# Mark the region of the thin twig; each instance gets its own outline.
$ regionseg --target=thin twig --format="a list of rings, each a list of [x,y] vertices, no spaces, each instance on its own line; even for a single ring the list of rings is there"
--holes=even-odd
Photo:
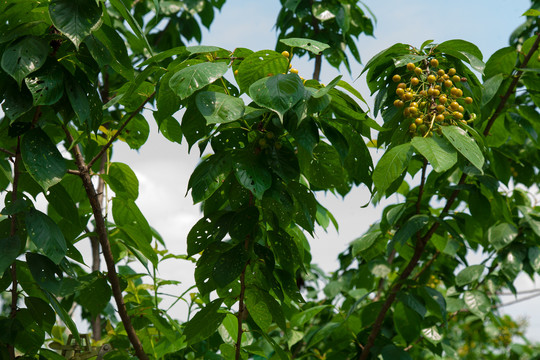
[[[98,200],[98,195],[92,182],[89,170],[89,166],[85,163],[78,144],[72,145],[74,140],[68,129],[64,127],[67,140],[71,148],[75,161],[80,172],[80,176],[92,209],[95,223],[95,229],[102,248],[108,272],[108,277],[119,314],[129,339],[135,351],[136,356],[141,360],[149,360],[135,331],[125,305],[118,275],[116,270],[116,266],[110,245],[108,237],[107,227],[102,214],[102,207]]]
[[[155,91],[150,95],[149,95],[137,109],[133,112],[128,117],[121,126],[111,138],[103,147],[94,158],[92,158],[87,164],[87,168],[91,168],[96,161],[100,159],[105,152],[109,149],[112,144],[118,137],[124,129],[135,116],[140,113],[148,101],[155,95]]]
[[[81,175],[80,171],[71,169],[68,169],[67,172],[69,174],[80,176]]]
[[[507,303],[503,303],[499,304],[493,306],[493,308],[499,308],[512,305],[535,298],[540,296],[540,293],[536,293],[525,297],[514,300]]]
[[[239,308],[237,316],[238,324],[238,334],[236,344],[235,360],[241,360],[241,343],[243,331],[242,326],[245,315],[247,310],[244,302],[246,285],[245,282],[245,273],[250,261],[247,261],[240,275],[240,285],[239,304]],[[251,236],[247,235],[244,242],[244,246],[245,250],[249,250],[249,242]],[[250,202],[252,201],[250,198]]]
[[[10,156],[10,157],[14,157],[17,155],[9,150],[2,148],[0,148],[0,152],[2,152]]]

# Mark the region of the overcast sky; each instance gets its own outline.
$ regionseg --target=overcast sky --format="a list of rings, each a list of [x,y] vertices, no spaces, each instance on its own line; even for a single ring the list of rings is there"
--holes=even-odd
[[[416,46],[429,39],[439,42],[452,39],[464,39],[477,45],[484,55],[485,62],[495,50],[508,45],[508,36],[523,20],[521,14],[529,7],[529,1],[522,0],[442,1],[437,0],[425,1],[374,0],[365,2],[377,17],[375,38],[361,36],[357,44],[364,64],[374,55],[397,42],[407,43]],[[170,143],[158,134],[152,116],[148,113],[147,119],[152,127],[152,133],[148,142],[138,154],[123,144],[117,147],[112,161],[125,162],[133,168],[140,180],[140,196],[137,203],[153,227],[157,229],[165,239],[168,248],[172,253],[186,254],[186,234],[200,217],[199,207],[192,204],[191,195],[185,196],[188,178],[198,162],[198,150],[195,146],[191,154],[187,154],[187,146]],[[220,13],[216,17],[210,32],[205,32],[203,39],[204,45],[215,45],[231,50],[237,47],[245,47],[255,50],[274,48],[277,36],[273,26],[280,7],[279,0],[228,0]],[[360,208],[369,201],[369,192],[361,187],[352,191],[344,200],[331,196],[318,198],[337,218],[340,228],[339,234],[331,229],[327,234],[319,228],[315,238],[310,241],[314,262],[328,272],[337,269],[337,254],[347,248],[348,243],[358,237],[374,222],[378,219],[384,206]],[[160,265],[160,274],[163,278],[180,280],[184,283],[179,287],[167,289],[178,295],[193,284],[193,267],[190,263],[179,260],[171,260]],[[540,341],[540,321],[538,316],[533,316],[540,302],[539,298],[502,309],[514,316],[526,316],[530,324],[529,335]],[[350,76],[343,67],[344,80],[349,81],[367,98],[369,94],[363,77],[352,83],[362,71],[362,65],[354,64]],[[311,78],[313,65],[302,59],[294,58],[293,64],[304,78]],[[324,62],[321,77],[322,82],[328,82],[339,73]],[[535,284],[523,276],[518,282],[518,288],[523,289],[535,288]],[[182,318],[186,307],[179,304],[171,315]],[[513,297],[504,300],[512,301]]]

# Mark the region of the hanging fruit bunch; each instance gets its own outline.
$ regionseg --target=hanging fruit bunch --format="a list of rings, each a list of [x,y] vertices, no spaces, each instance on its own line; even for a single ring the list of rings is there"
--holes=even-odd
[[[403,114],[406,120],[410,121],[409,130],[411,136],[432,136],[434,132],[441,134],[441,126],[458,125],[458,121],[466,124],[473,121],[477,115],[466,111],[466,107],[474,102],[472,98],[463,96],[462,83],[467,82],[466,78],[459,75],[455,68],[443,69],[436,58],[422,60],[418,65],[411,62],[406,65],[407,71],[404,75],[394,74],[392,80],[398,84],[395,93],[397,97],[393,104],[398,108],[403,108]]]

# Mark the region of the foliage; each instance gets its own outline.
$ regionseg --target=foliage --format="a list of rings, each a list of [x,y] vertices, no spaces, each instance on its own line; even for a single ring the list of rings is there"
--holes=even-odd
[[[2,298],[0,357],[55,360],[67,358],[144,359],[370,359],[537,358],[540,348],[523,337],[524,325],[498,312],[502,291],[517,292],[513,283],[521,272],[533,277],[540,269],[540,212],[534,200],[538,175],[539,36],[530,33],[540,12],[529,9],[526,23],[511,36],[511,45],[496,52],[484,63],[481,51],[469,41],[426,42],[419,48],[397,43],[365,63],[366,81],[375,98],[374,115],[383,117],[381,126],[364,111],[362,94],[338,76],[325,86],[315,78],[305,81],[290,67],[292,57],[311,54],[319,71],[323,54],[332,66],[347,65],[346,48],[360,61],[353,38],[372,33],[372,23],[355,1],[286,1],[278,18],[279,50],[224,49],[216,46],[185,46],[190,40],[201,41],[200,24],[208,28],[224,1],[154,1],[11,0],[1,4],[0,69],[3,117],[0,123],[0,179],[5,201],[0,224],[0,262]],[[199,147],[201,159],[187,184],[194,202],[201,205],[202,217],[187,234],[187,255],[169,254],[160,235],[152,228],[137,205],[139,182],[129,165],[112,161],[112,149],[118,140],[142,151],[150,130],[143,109],[150,108],[161,133],[167,140]],[[337,224],[332,214],[317,201],[315,193],[323,190],[344,196],[358,186],[372,193],[374,203],[398,193],[401,201],[385,208],[381,219],[340,254],[340,269],[328,276],[312,264],[307,234]],[[166,259],[195,262],[196,292],[189,289],[176,299],[190,305],[186,323],[170,317],[161,302],[166,286],[179,284],[156,276],[159,264]],[[91,325],[94,349],[84,344],[71,314],[76,307]],[[93,255],[91,263],[78,251],[79,241],[90,241]],[[374,165],[367,144],[386,148],[380,160]],[[483,254],[482,263],[470,263],[466,254],[471,250]],[[138,274],[128,264],[139,262],[148,272]],[[38,209],[38,199],[46,199],[47,209]]]

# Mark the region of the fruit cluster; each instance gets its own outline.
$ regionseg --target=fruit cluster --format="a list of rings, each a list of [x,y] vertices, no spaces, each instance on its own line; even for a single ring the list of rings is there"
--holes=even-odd
[[[403,116],[410,122],[409,129],[411,136],[432,136],[433,132],[441,133],[441,126],[456,125],[460,122],[466,123],[474,120],[476,114],[468,114],[469,118],[465,120],[465,106],[473,102],[472,97],[463,97],[463,91],[460,87],[462,82],[467,82],[466,78],[459,76],[453,67],[446,71],[439,67],[439,61],[435,58],[421,62],[419,67],[413,63],[407,63],[407,73],[402,76],[398,74],[393,75],[392,80],[398,84],[395,93],[397,97],[393,104],[398,108],[403,108]]]

